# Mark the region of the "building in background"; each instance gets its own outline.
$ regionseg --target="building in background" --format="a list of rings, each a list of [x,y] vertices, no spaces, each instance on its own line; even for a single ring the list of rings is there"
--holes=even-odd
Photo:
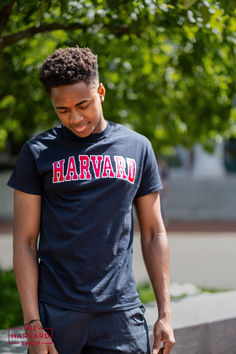
[[[232,138],[228,140],[221,143],[216,144],[214,152],[212,154],[205,152],[200,144],[196,144],[191,150],[187,150],[179,146],[176,149],[176,154],[171,160],[174,166],[171,169],[173,174],[185,176],[186,175],[194,177],[218,177],[216,178],[224,177],[229,174],[233,174],[236,173],[236,138]]]
[[[209,220],[215,222],[228,222],[232,221],[236,222],[236,139],[231,138],[227,141],[216,144],[214,152],[211,155],[202,149],[201,145],[197,144],[191,150],[187,150],[178,145],[176,155],[171,161],[170,172],[168,197],[166,201],[166,208],[168,215],[168,219],[172,221],[186,220],[205,221]]]

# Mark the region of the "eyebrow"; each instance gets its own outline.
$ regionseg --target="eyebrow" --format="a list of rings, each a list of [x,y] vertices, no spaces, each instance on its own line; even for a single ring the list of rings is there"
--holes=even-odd
[[[83,101],[77,103],[75,106],[79,106],[88,101],[89,101],[89,99],[86,99],[82,100]],[[56,106],[56,109],[66,109],[69,107],[60,106]]]

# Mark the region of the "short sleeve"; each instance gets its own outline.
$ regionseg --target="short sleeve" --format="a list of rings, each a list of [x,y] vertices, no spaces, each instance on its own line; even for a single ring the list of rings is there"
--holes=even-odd
[[[163,187],[160,176],[156,159],[152,146],[149,140],[147,140],[147,143],[145,148],[146,150],[144,156],[143,167],[141,179],[139,187],[135,196],[135,198],[137,198],[159,190],[163,189]]]
[[[42,191],[42,185],[40,175],[38,171],[34,157],[32,152],[29,147],[27,143],[25,143],[18,156],[16,162],[14,169],[7,183],[7,185],[15,189],[22,191],[26,193],[40,195]]]

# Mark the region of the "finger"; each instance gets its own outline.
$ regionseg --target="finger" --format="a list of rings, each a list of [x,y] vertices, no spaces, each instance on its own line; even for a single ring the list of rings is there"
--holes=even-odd
[[[165,345],[163,349],[163,354],[170,354],[170,353],[171,350],[169,346]]]
[[[155,354],[163,354],[164,352],[163,353],[163,348],[162,346],[159,350],[155,349],[154,349],[152,353]]]
[[[170,354],[175,342],[173,341],[169,341],[164,343],[164,347],[163,354]]]
[[[154,329],[154,341],[152,349],[152,354],[158,354],[161,347],[161,343],[162,337],[161,331],[159,329],[157,330]]]
[[[159,354],[163,352],[160,351],[161,347],[161,340],[156,340],[158,341],[155,341],[153,345],[152,354]]]

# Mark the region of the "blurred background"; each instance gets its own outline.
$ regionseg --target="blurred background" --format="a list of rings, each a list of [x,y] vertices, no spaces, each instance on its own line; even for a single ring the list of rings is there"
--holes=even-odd
[[[107,90],[104,106],[104,115],[107,119],[126,125],[148,137],[151,141],[156,154],[164,189],[161,195],[162,211],[169,238],[171,287],[172,298],[194,294],[203,291],[219,291],[236,288],[236,279],[234,275],[236,267],[236,129],[236,2],[224,0],[185,0],[181,1],[151,0],[83,0],[79,1],[61,0],[2,0],[0,6],[0,251],[1,282],[0,309],[1,328],[18,324],[21,315],[19,307],[13,308],[16,301],[14,278],[12,272],[3,272],[12,269],[12,239],[13,193],[6,185],[18,154],[24,142],[32,136],[57,124],[57,118],[46,94],[38,79],[37,68],[48,55],[57,48],[71,46],[90,47],[98,56],[101,79]],[[138,226],[136,221],[134,243],[134,272],[144,298],[153,300],[140,249]],[[12,322],[6,321],[5,310],[9,311],[12,307],[18,319],[12,317]]]

